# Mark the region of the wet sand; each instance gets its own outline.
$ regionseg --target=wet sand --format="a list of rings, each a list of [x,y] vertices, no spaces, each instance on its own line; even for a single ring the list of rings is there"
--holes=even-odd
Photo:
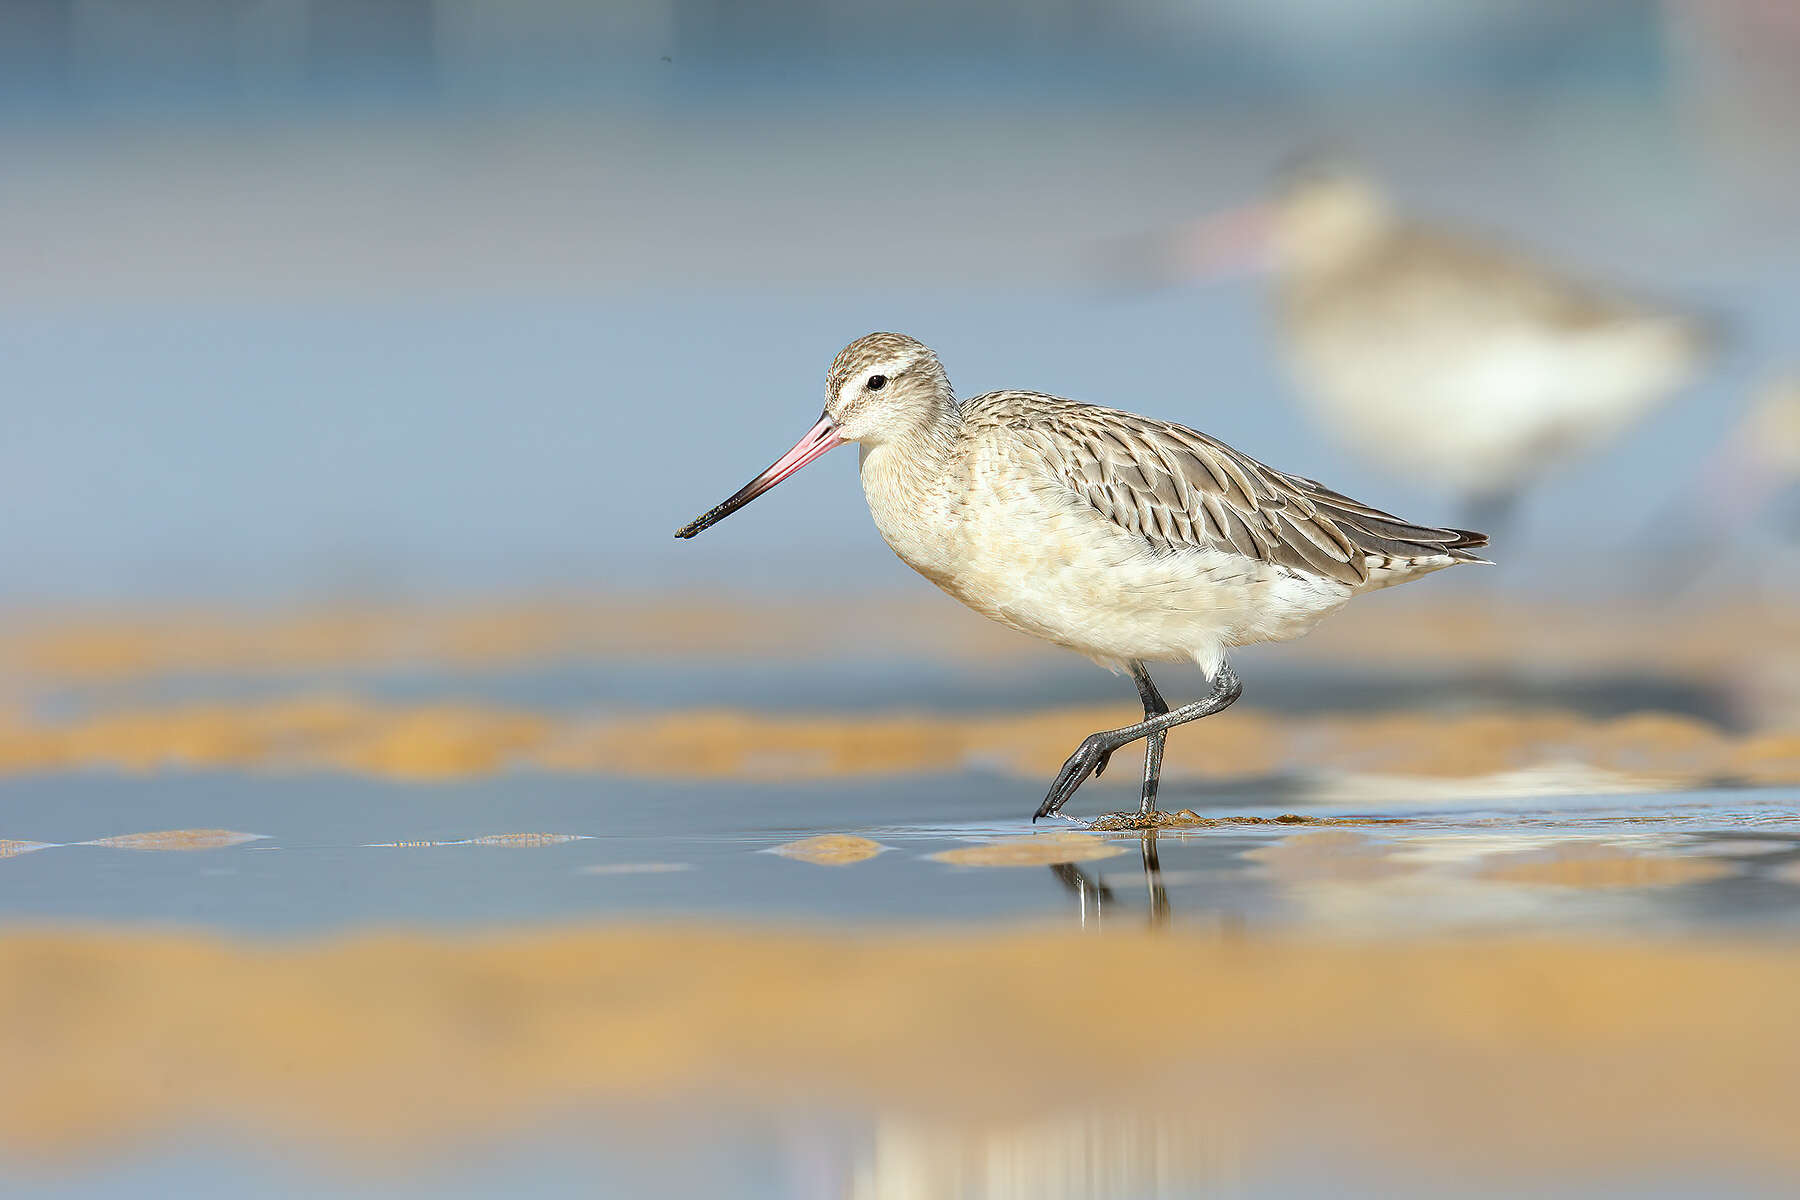
[[[0,774],[86,768],[335,770],[401,779],[450,779],[520,768],[641,777],[804,779],[946,771],[975,766],[1026,778],[1049,774],[1085,733],[1136,718],[1127,696],[1102,704],[1065,700],[1129,691],[1098,671],[945,606],[882,600],[861,614],[884,628],[877,658],[851,638],[849,624],[814,605],[722,607],[694,599],[298,613],[173,613],[79,620],[15,615],[0,624],[0,660],[10,668],[12,703],[0,705]],[[1580,775],[1579,790],[1800,783],[1800,626],[1791,606],[1740,606],[1697,613],[1632,613],[1476,604],[1457,598],[1349,612],[1299,644],[1264,653],[1243,704],[1170,740],[1169,776],[1221,780],[1319,773],[1377,781],[1499,779],[1528,773]],[[987,708],[952,702],[965,681],[994,675]],[[1547,662],[1563,674],[1534,683],[1520,668]],[[632,663],[667,662],[660,683]],[[1353,671],[1322,690],[1320,670]],[[662,711],[635,700],[660,688]],[[745,698],[740,706],[719,705],[719,689]],[[942,663],[922,676],[905,658]],[[1666,636],[1672,619],[1686,631],[1677,643]]]
[[[425,780],[475,776],[517,767],[638,777],[800,779],[945,771],[978,765],[1025,777],[1049,777],[1088,732],[1134,721],[1138,714],[1126,705],[1049,709],[1004,716],[960,714],[776,715],[717,709],[633,716],[582,716],[470,703],[388,704],[342,696],[112,709],[61,720],[0,713],[0,774],[98,767],[135,771],[221,767],[291,771],[326,770]],[[1471,779],[1566,766],[1587,773],[1590,786],[1622,790],[1688,787],[1721,782],[1762,785],[1800,783],[1800,727],[1773,727],[1740,734],[1694,718],[1652,712],[1601,720],[1559,710],[1306,716],[1275,714],[1246,704],[1170,739],[1165,766],[1169,778],[1252,778],[1306,771],[1366,776]]]
[[[359,606],[293,610],[191,609],[70,615],[16,611],[0,615],[0,667],[32,684],[103,683],[195,672],[237,676],[292,673],[324,668],[364,671],[421,663],[483,669],[536,663],[701,657],[796,658],[811,662],[870,653],[870,629],[878,629],[881,650],[897,655],[992,663],[1057,653],[921,590],[903,596],[699,598],[688,593],[631,600],[599,596],[479,605]],[[1347,609],[1284,653],[1312,662],[1446,663],[1472,668],[1626,668],[1653,673],[1717,674],[1800,655],[1800,613],[1780,595],[1765,601],[1740,600],[1617,604],[1510,600],[1454,595],[1380,597]]]
[[[734,928],[614,926],[488,938],[437,938],[393,931],[276,948],[195,936],[14,930],[0,937],[0,1138],[16,1152],[41,1154],[130,1140],[188,1123],[384,1155],[447,1139],[490,1136],[575,1110],[690,1100],[725,1114],[745,1106],[832,1107],[982,1128],[1098,1111],[1189,1119],[1229,1138],[1244,1157],[1277,1158],[1299,1142],[1326,1152],[1501,1171],[1701,1159],[1782,1172],[1800,1170],[1800,1037],[1800,963],[1784,946],[1523,939],[1345,944],[1223,935],[953,930],[854,935]]]

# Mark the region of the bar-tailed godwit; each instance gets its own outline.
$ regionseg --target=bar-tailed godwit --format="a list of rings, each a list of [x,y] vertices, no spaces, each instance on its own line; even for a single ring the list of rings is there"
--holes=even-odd
[[[1057,776],[1035,816],[1056,815],[1086,778],[1103,770],[1114,751],[1140,738],[1147,743],[1140,809],[1133,822],[1154,825],[1163,747],[1169,728],[1224,710],[1242,690],[1225,657],[1228,647],[1297,637],[1353,597],[1458,563],[1485,561],[1472,552],[1488,541],[1481,533],[1412,524],[1339,494],[1312,480],[1274,470],[1197,431],[1171,423],[1033,392],[1000,390],[959,402],[935,353],[909,336],[875,332],[845,347],[829,369],[823,415],[795,446],[735,494],[676,533],[691,539],[839,444],[858,442],[864,492],[876,526],[898,557],[950,595],[999,623],[1131,673],[1143,705],[1144,721],[1086,737]],[[1207,695],[1173,710],[1163,701],[1144,664],[1191,660],[1209,677]]]
[[[1212,271],[1256,256],[1275,273],[1276,325],[1300,391],[1321,423],[1363,456],[1390,470],[1461,495],[1471,524],[1502,520],[1520,493],[1548,470],[1597,448],[1643,418],[1688,381],[1711,352],[1712,335],[1692,319],[1574,279],[1510,249],[1401,218],[1368,175],[1339,161],[1311,160],[1290,171],[1267,203],[1201,220],[1136,251],[1164,264],[1157,271]]]

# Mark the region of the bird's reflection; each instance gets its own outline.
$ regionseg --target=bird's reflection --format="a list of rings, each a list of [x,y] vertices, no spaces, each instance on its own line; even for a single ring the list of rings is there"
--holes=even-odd
[[[1051,864],[1050,871],[1077,898],[1079,923],[1082,928],[1100,928],[1107,909],[1114,902],[1114,896],[1110,888],[1096,878],[1090,876],[1071,862]]]
[[[1093,1105],[1015,1121],[987,1122],[882,1113],[858,1153],[846,1185],[826,1180],[816,1194],[858,1200],[916,1200],[920,1197],[981,1200],[1093,1200],[1097,1197],[1237,1194],[1245,1190],[1248,1139],[1234,1111],[1168,1111],[1160,1104],[1121,1105]]]
[[[1077,900],[1079,925],[1083,928],[1101,929],[1116,901],[1112,890],[1099,876],[1098,870],[1092,876],[1072,862],[1052,864],[1051,872]],[[1152,929],[1166,925],[1171,914],[1158,856],[1157,830],[1150,828],[1140,832],[1141,863],[1148,902],[1148,924]]]

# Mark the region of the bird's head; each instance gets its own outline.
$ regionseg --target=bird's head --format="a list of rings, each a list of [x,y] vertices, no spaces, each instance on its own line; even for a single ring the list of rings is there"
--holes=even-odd
[[[934,424],[955,403],[949,382],[934,352],[913,338],[893,333],[872,333],[852,343],[838,354],[827,375],[825,407],[818,421],[789,451],[733,495],[678,531],[676,537],[690,538],[750,502],[831,449],[851,441],[873,446],[908,436]]]
[[[1349,261],[1389,226],[1390,215],[1386,199],[1370,177],[1342,159],[1311,153],[1278,170],[1265,196],[1252,203],[1220,209],[1158,234],[1120,244],[1109,273],[1126,282],[1167,281],[1179,278],[1207,281],[1269,271],[1288,277],[1329,270]]]
[[[896,439],[935,422],[953,401],[949,380],[935,353],[921,342],[901,334],[877,332],[865,336],[845,347],[836,357],[827,373],[824,415],[832,421],[842,439],[872,445]]]
[[[1271,198],[1267,203],[1270,259],[1277,270],[1295,272],[1328,269],[1349,260],[1387,227],[1390,217],[1388,202],[1379,187],[1367,174],[1341,159],[1312,157],[1301,161],[1280,172]]]

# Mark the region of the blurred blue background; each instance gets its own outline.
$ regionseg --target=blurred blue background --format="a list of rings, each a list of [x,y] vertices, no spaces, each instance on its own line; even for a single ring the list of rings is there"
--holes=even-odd
[[[1221,280],[1124,295],[1094,278],[1093,247],[1257,195],[1278,163],[1322,139],[1355,148],[1411,210],[1525,245],[1575,271],[1727,320],[1731,348],[1701,383],[1618,442],[1534,491],[1492,586],[1617,585],[1613,556],[1657,545],[1667,514],[1693,494],[1699,466],[1769,379],[1800,362],[1799,11],[1751,0],[1370,0],[1175,0],[940,3],[474,0],[0,0],[0,599],[15,603],[495,594],[564,589],[918,587],[868,523],[849,450],[835,454],[693,545],[669,534],[774,459],[818,414],[824,368],[840,345],[873,328],[912,332],[938,349],[961,393],[1026,386],[1181,419],[1269,461],[1422,520],[1451,520],[1451,499],[1352,459],[1307,422],[1272,346],[1266,280]],[[1758,526],[1740,522],[1722,535],[1756,544]]]

